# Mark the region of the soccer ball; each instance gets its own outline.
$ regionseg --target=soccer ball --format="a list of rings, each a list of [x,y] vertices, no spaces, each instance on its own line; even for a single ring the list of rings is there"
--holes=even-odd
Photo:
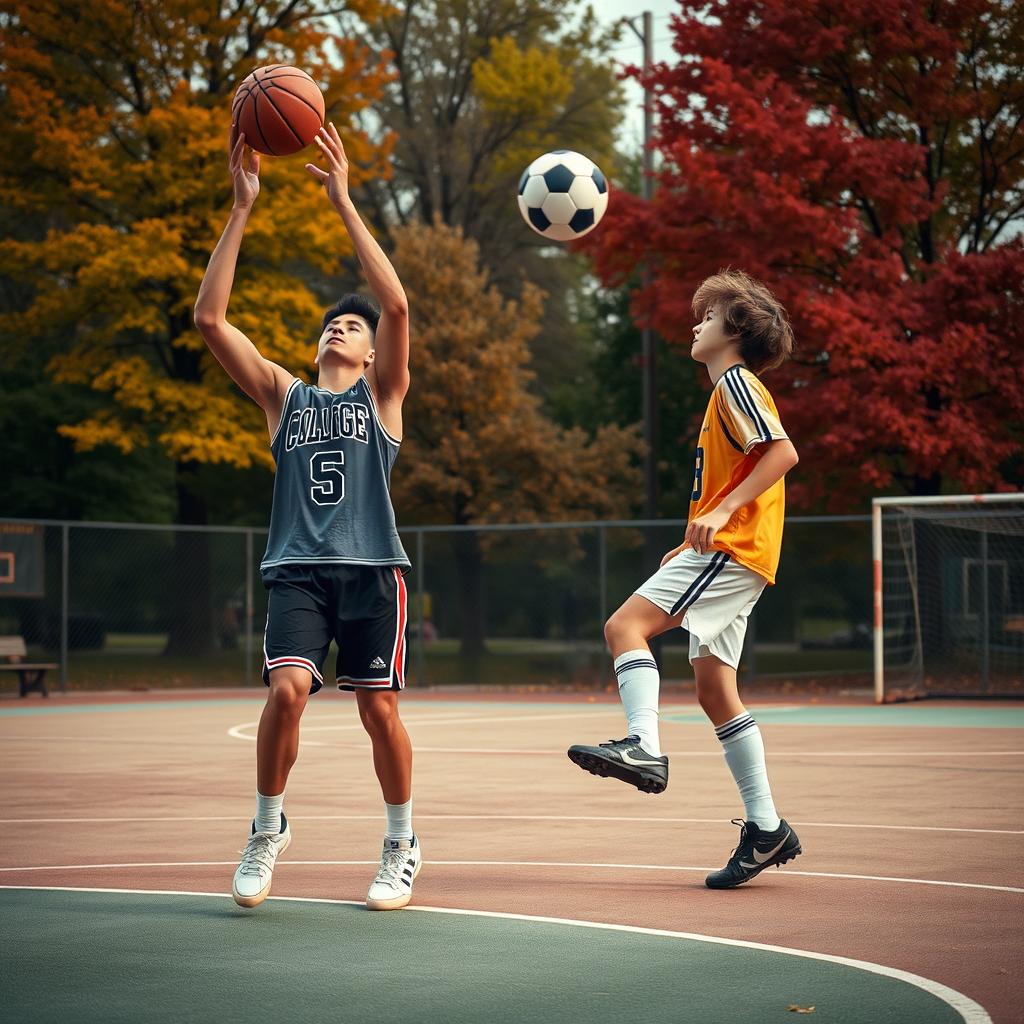
[[[532,228],[547,239],[563,242],[581,238],[598,225],[606,210],[608,202],[608,184],[600,169],[588,158],[574,151],[556,150],[538,157],[526,169],[519,182],[518,203],[523,217]]]

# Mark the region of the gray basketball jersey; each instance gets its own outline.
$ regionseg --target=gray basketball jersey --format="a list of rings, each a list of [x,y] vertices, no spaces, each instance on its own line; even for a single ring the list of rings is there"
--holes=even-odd
[[[280,423],[270,445],[277,465],[268,543],[261,570],[288,564],[320,564],[343,563],[408,567],[410,563],[398,536],[389,490],[390,473],[401,444],[382,427],[367,380],[363,376],[347,392],[335,393],[295,379],[286,393]]]

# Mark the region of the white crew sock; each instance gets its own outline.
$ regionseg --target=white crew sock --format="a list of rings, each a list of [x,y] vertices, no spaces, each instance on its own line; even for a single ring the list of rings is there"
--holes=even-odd
[[[658,730],[660,678],[656,662],[647,648],[625,652],[614,660],[614,669],[617,677],[620,697],[626,713],[628,734],[639,736],[642,748],[648,753],[657,757],[662,756]]]
[[[412,798],[401,804],[393,804],[385,803],[387,820],[385,838],[393,840],[409,840],[413,839],[412,816]]]
[[[282,811],[284,796],[283,792],[277,795],[267,796],[257,792],[257,798],[255,820],[255,831],[260,832],[266,832],[275,835],[280,833],[282,825]]]
[[[726,762],[735,780],[744,803],[746,818],[764,831],[772,832],[779,828],[780,821],[771,794],[766,768],[764,744],[759,728],[751,715],[746,711],[714,729],[722,744]]]

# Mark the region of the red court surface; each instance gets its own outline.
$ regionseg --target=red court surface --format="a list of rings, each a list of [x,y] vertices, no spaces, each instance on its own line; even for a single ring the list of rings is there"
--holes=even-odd
[[[801,837],[804,855],[736,890],[714,893],[703,886],[704,873],[725,863],[739,833],[729,820],[743,812],[714,734],[693,703],[672,701],[662,708],[662,741],[672,762],[669,789],[657,797],[583,773],[565,758],[567,745],[623,735],[619,704],[605,697],[407,693],[402,712],[415,747],[414,818],[426,861],[413,896],[417,905],[515,913],[644,927],[757,942],[871,962],[929,978],[974,999],[997,1022],[1021,1021],[1024,888],[1019,852],[1024,816],[1024,704],[923,704],[881,707],[749,700],[764,733],[776,803]],[[264,694],[249,690],[232,692],[85,696],[0,702],[0,737],[7,793],[0,885],[227,892],[253,809],[255,727]],[[373,874],[383,828],[381,800],[352,696],[325,692],[311,700],[285,805],[295,838],[275,874],[274,895],[360,900]]]

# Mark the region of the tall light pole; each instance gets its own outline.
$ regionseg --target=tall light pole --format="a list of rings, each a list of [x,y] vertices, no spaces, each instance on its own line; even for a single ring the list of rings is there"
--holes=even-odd
[[[645,494],[645,514],[647,518],[655,518],[657,514],[657,454],[658,440],[657,421],[658,417],[656,381],[656,349],[654,333],[649,326],[643,326],[641,333],[642,409],[645,447],[644,470]],[[642,198],[649,203],[654,193],[652,140],[653,128],[653,96],[647,81],[653,62],[652,12],[644,11],[640,18],[624,19],[643,44],[644,98],[644,122]],[[648,288],[652,278],[649,264],[645,264],[642,275],[643,287]],[[642,30],[637,28],[636,20],[642,20]]]

